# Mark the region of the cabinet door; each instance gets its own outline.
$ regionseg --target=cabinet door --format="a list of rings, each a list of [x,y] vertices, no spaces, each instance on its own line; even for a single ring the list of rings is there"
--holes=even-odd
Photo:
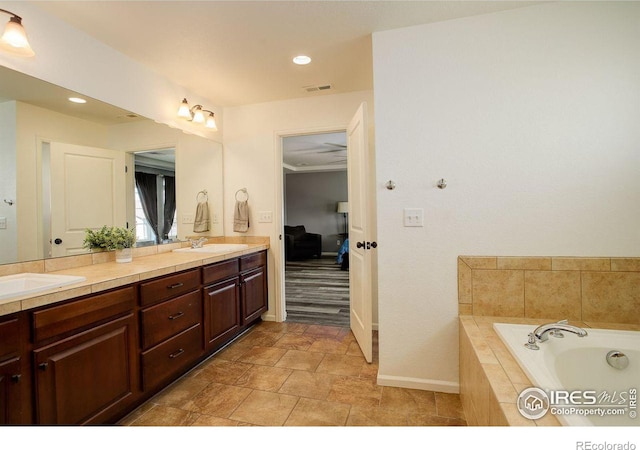
[[[242,315],[243,319],[242,324],[245,325],[259,318],[267,309],[267,276],[265,267],[260,267],[256,269],[245,273],[241,274],[242,298]]]
[[[0,425],[21,424],[21,398],[20,394],[23,381],[21,375],[21,370],[20,359],[16,357],[0,363]]]
[[[34,351],[37,421],[41,424],[79,424],[108,422],[121,413],[132,399],[135,388],[135,375],[137,370],[135,354],[135,322],[133,313],[41,348]]]
[[[237,277],[206,287],[203,292],[205,317],[205,343],[207,351],[212,350],[232,337],[238,332],[241,325],[240,312],[240,287],[239,280]]]

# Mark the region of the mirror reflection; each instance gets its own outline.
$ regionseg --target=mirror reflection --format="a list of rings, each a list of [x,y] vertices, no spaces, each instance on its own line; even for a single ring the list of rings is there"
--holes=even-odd
[[[210,229],[202,236],[222,236],[222,144],[200,137],[191,135],[65,89],[0,66],[0,264],[20,262],[87,252],[82,246],[85,229],[109,225],[135,227],[138,246],[160,244],[194,236],[192,218],[195,211],[197,192],[204,190],[209,191],[209,206],[213,220]],[[87,101],[83,104],[69,102],[68,97],[78,97]]]

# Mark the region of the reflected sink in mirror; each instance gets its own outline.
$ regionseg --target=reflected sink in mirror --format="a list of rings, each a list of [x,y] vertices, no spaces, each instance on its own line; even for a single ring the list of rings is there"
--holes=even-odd
[[[81,276],[59,275],[35,273],[24,273],[0,277],[0,300],[55,288],[75,283],[81,282],[87,279]]]
[[[248,248],[248,244],[208,244],[210,245],[205,245],[199,248],[182,248],[173,250],[173,252],[196,253],[225,253],[237,251],[242,250]]]

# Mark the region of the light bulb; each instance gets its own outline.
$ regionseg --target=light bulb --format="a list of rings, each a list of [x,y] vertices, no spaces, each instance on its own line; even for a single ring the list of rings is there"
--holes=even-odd
[[[10,19],[0,40],[2,47],[12,53],[23,56],[34,56],[35,54],[29,44],[24,28],[21,23],[21,19],[16,16],[10,17]]]
[[[178,117],[189,119],[191,118],[191,115],[188,103],[186,99],[187,98],[184,98],[180,105],[177,113]]]
[[[217,130],[217,126],[213,112],[212,114],[211,112],[207,118],[205,126],[213,130]]]
[[[205,119],[201,106],[197,105],[194,108],[193,119],[191,120],[195,123],[204,123]]]

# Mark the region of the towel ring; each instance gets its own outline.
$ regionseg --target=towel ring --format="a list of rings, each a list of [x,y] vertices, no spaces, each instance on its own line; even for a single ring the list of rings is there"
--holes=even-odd
[[[246,188],[243,188],[236,191],[235,196],[236,201],[248,201],[249,197],[248,193]],[[238,197],[239,192],[240,193],[244,193],[246,197],[246,199],[244,200],[240,200]]]
[[[202,194],[204,197],[204,201],[208,201],[208,195],[207,190],[203,190],[199,192],[198,193],[196,197],[196,201],[199,202],[200,200],[200,195]]]

